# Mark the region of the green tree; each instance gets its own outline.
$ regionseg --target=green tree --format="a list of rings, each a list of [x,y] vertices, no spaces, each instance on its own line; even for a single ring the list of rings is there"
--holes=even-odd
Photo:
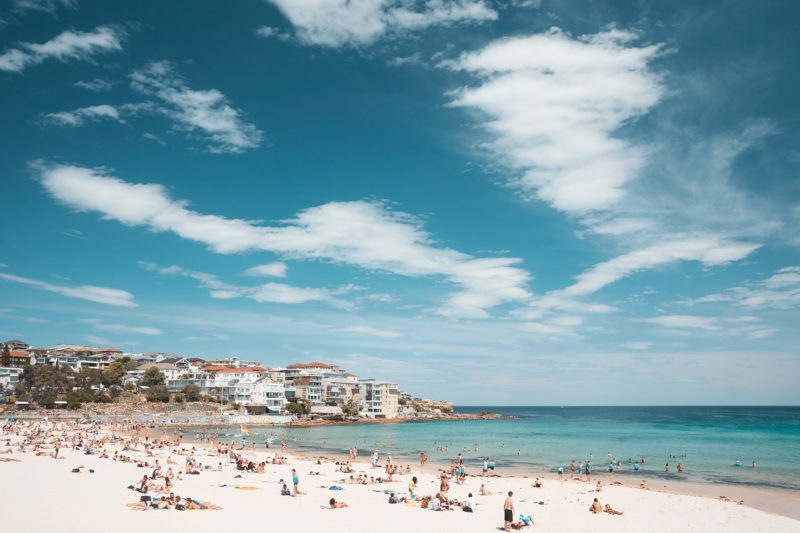
[[[164,376],[157,367],[149,367],[145,372],[141,379],[139,383],[141,386],[145,386],[149,387],[157,385],[163,385],[165,381],[165,377]]]
[[[122,382],[122,379],[126,372],[124,365],[120,362],[114,362],[104,371],[103,371],[101,376],[102,382],[106,387],[117,386],[121,386]]]
[[[156,384],[158,385],[153,385],[145,392],[145,396],[149,402],[159,402],[168,403],[170,399],[170,395],[168,390],[166,386],[161,384]]]
[[[67,404],[68,409],[73,410],[77,409],[81,407],[82,403],[80,399],[80,395],[78,391],[72,391],[67,394],[66,398]]]
[[[96,402],[107,403],[111,402],[111,399],[107,393],[99,390],[94,392],[93,399]]]
[[[10,351],[7,345],[3,344],[2,357],[0,357],[0,366],[7,367],[11,367],[11,362]]]
[[[290,402],[285,405],[285,410],[292,414],[299,416],[306,414],[307,409],[305,404],[301,403]]]
[[[82,367],[78,372],[74,374],[74,385],[79,388],[82,388],[100,385],[102,381],[102,373],[99,369],[86,367]]]
[[[358,408],[355,404],[352,399],[349,399],[340,406],[344,415],[349,416],[358,416]]]
[[[139,366],[139,362],[130,358],[129,356],[125,356],[121,358],[120,357],[119,362],[122,363],[126,371],[134,370]]]
[[[182,391],[185,396],[187,401],[194,402],[200,400],[200,388],[197,386],[192,384],[188,384],[183,387]]]
[[[173,400],[177,403],[182,404],[185,402],[186,398],[184,394],[182,393],[177,393],[173,395]]]

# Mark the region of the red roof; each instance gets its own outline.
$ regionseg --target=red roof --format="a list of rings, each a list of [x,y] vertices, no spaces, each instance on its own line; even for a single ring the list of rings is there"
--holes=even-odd
[[[313,362],[308,364],[298,363],[287,366],[287,368],[315,368],[313,367],[322,368],[333,368],[332,365],[327,364],[319,362]]]
[[[10,357],[15,358],[30,358],[30,355],[29,355],[25,352],[17,350],[14,350],[9,352]]]
[[[112,347],[108,347],[104,348],[99,348],[94,350],[95,352],[110,353],[123,353],[122,351]]]
[[[265,368],[261,367],[243,367],[239,368],[225,368],[216,372],[219,373],[227,373],[248,372],[262,372],[266,370]]]
[[[216,372],[225,370],[229,370],[229,367],[217,366],[207,366],[202,368],[202,370],[210,372]]]

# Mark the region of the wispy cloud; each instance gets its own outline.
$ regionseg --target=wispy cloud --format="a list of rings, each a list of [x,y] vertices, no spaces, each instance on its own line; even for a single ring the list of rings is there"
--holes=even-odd
[[[171,63],[167,61],[150,62],[146,67],[131,73],[131,85],[133,89],[145,95],[158,98],[161,103],[154,109],[174,121],[175,129],[198,133],[206,140],[208,151],[216,153],[239,153],[259,146],[264,134],[254,126],[243,119],[241,111],[232,107],[226,97],[217,89],[199,90],[190,88],[186,80],[176,73]]]
[[[159,232],[171,231],[183,238],[203,243],[217,253],[235,253],[247,251],[269,251],[294,259],[318,259],[407,276],[443,276],[462,290],[451,295],[440,309],[443,314],[456,317],[483,318],[489,316],[487,310],[507,302],[525,301],[531,297],[526,287],[531,276],[516,265],[521,261],[515,258],[479,258],[437,245],[423,229],[419,219],[408,214],[390,210],[386,203],[362,201],[329,203],[303,210],[279,226],[261,225],[250,221],[203,214],[188,209],[185,202],[172,200],[162,185],[129,183],[107,175],[103,170],[39,163],[33,166],[47,192],[56,200],[79,211],[91,211],[129,226],[144,226]]]
[[[121,44],[126,35],[123,29],[115,26],[100,26],[89,32],[65,31],[49,41],[40,44],[23,42],[17,44],[17,47],[6,50],[0,57],[0,71],[19,72],[30,66],[39,64],[49,59],[54,59],[64,62],[71,60],[90,60],[94,55],[122,50]]]
[[[560,210],[580,214],[612,206],[625,196],[624,187],[643,165],[644,149],[615,136],[620,126],[644,114],[658,102],[664,92],[659,75],[650,70],[649,63],[662,52],[661,45],[636,46],[637,33],[614,29],[574,38],[557,27],[547,32],[526,37],[500,39],[476,52],[466,53],[456,60],[441,63],[447,68],[474,73],[480,85],[454,91],[451,105],[477,109],[486,117],[483,124],[492,137],[490,145],[497,158],[521,174],[511,182],[526,196],[537,198]]]
[[[336,328],[334,331],[363,334],[383,338],[398,338],[403,337],[403,333],[398,331],[377,328],[369,326],[359,325],[355,325],[342,328]]]
[[[265,264],[252,267],[244,271],[242,275],[261,277],[286,277],[287,265],[282,262],[273,262],[271,263]]]
[[[146,326],[131,326],[122,324],[110,323],[106,323],[103,319],[97,318],[78,318],[78,322],[91,325],[95,329],[119,334],[130,333],[134,333],[146,335],[162,335],[163,331],[158,328]]]
[[[478,23],[497,19],[498,13],[481,0],[425,0],[421,2],[409,2],[402,0],[365,0],[346,2],[339,0],[267,0],[279,8],[294,26],[297,37],[304,44],[335,47],[367,45],[387,36],[392,36],[433,26],[445,26],[457,23]]]
[[[47,113],[42,115],[43,122],[60,126],[68,126],[75,127],[83,125],[87,121],[91,121],[95,122],[104,119],[108,119],[119,122],[124,122],[118,111],[115,107],[108,105],[95,105],[68,111],[52,113]]]
[[[743,307],[758,308],[762,307],[784,309],[800,306],[800,266],[791,266],[780,269],[768,278],[743,285],[730,288],[723,292],[711,294],[698,298],[679,302],[689,305],[717,302],[730,302]]]
[[[629,342],[623,343],[623,347],[633,350],[648,350],[652,347],[653,343],[649,341],[633,341]]]
[[[51,14],[55,13],[60,7],[71,9],[78,9],[78,2],[75,0],[13,0],[12,6],[12,10],[17,13],[24,13],[30,11],[34,11],[45,12]]]
[[[74,84],[75,87],[79,87],[92,92],[101,92],[108,91],[116,85],[116,81],[110,81],[99,78],[95,78],[94,80],[88,81],[79,81]]]
[[[248,298],[261,303],[267,303],[298,304],[316,301],[324,302],[342,309],[354,309],[353,304],[338,297],[357,289],[353,285],[347,285],[333,289],[323,288],[300,287],[279,283],[268,283],[256,286],[238,286],[227,283],[219,279],[216,275],[197,271],[188,270],[176,265],[162,268],[154,264],[140,261],[139,265],[148,270],[163,274],[186,276],[199,281],[202,287],[209,289],[209,294],[212,298],[221,299]]]
[[[103,304],[127,307],[137,307],[133,301],[134,295],[126,291],[118,289],[88,285],[74,286],[66,286],[56,285],[42,281],[4,273],[0,273],[0,278],[9,281],[29,286],[73,298],[77,298]]]
[[[687,329],[716,330],[721,329],[715,317],[707,317],[688,315],[664,315],[656,317],[635,319],[635,321],[654,324],[659,326],[668,328]]]
[[[586,303],[579,300],[594,293],[603,288],[635,273],[651,269],[675,261],[697,261],[707,267],[718,266],[743,259],[759,248],[759,244],[732,241],[716,235],[675,235],[669,241],[632,251],[596,265],[575,277],[575,283],[563,289],[551,291],[533,300],[528,309],[514,313],[523,318],[537,319],[553,311],[577,313],[594,313],[612,311],[616,308],[600,303]]]

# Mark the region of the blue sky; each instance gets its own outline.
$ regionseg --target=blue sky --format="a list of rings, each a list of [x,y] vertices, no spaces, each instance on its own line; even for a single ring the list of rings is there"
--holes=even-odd
[[[797,404],[800,210],[797,88],[800,38],[794,28],[800,9],[788,2],[698,4],[694,3],[444,0],[176,2],[131,5],[83,0],[13,0],[0,7],[1,187],[5,218],[0,235],[0,335],[47,347],[60,342],[111,345],[129,351],[162,351],[209,358],[232,354],[273,366],[312,359],[339,363],[357,374],[395,381],[412,394],[476,404]]]

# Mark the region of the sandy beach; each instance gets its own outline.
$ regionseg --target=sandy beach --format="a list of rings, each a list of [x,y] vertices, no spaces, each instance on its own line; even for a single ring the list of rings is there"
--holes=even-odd
[[[280,530],[312,531],[322,527],[331,532],[360,531],[404,532],[413,531],[497,531],[502,525],[502,509],[507,491],[514,491],[515,517],[532,515],[537,531],[659,532],[718,531],[800,532],[800,521],[756,509],[733,501],[606,484],[598,494],[595,483],[556,480],[552,474],[545,478],[543,488],[533,488],[529,477],[468,477],[462,486],[452,481],[448,498],[463,501],[473,492],[477,505],[474,513],[452,511],[434,512],[411,503],[388,504],[390,490],[406,497],[411,476],[419,478],[417,496],[433,495],[439,490],[439,478],[430,466],[425,473],[412,464],[412,474],[395,476],[395,482],[363,485],[339,483],[351,475],[338,472],[336,462],[288,454],[286,465],[267,464],[264,473],[237,471],[235,463],[194,442],[183,442],[180,447],[158,446],[147,453],[141,443],[124,451],[125,441],[110,443],[109,430],[101,428],[96,434],[88,424],[72,428],[59,423],[56,428],[48,424],[37,453],[30,444],[22,453],[18,445],[35,426],[31,424],[8,426],[2,437],[1,455],[0,470],[5,488],[0,504],[2,531],[99,531],[111,528],[121,533],[161,530],[221,531],[262,527]],[[181,480],[174,480],[174,494],[221,506],[222,510],[133,510],[126,505],[140,501],[141,493],[128,489],[153,469],[113,459],[114,452],[152,465],[157,459],[166,471],[168,456],[178,463],[171,468],[181,471],[193,446],[195,462],[211,465],[223,464],[223,471],[202,470],[199,475],[183,475]],[[85,443],[102,440],[88,456],[80,449],[60,447],[58,460],[53,458],[52,435],[69,439],[81,434]],[[354,475],[386,476],[382,469],[374,469],[362,450],[358,461],[353,463]],[[291,489],[292,468],[296,469],[302,496],[282,496],[280,480],[285,480]],[[625,513],[619,516],[588,511],[594,498]],[[247,457],[257,462],[273,458],[274,450],[247,452]],[[329,509],[330,498],[349,504],[345,509]],[[482,482],[494,494],[481,496],[477,493]],[[161,496],[151,491],[152,499]],[[104,451],[110,458],[100,458]],[[332,485],[343,490],[329,490]]]

